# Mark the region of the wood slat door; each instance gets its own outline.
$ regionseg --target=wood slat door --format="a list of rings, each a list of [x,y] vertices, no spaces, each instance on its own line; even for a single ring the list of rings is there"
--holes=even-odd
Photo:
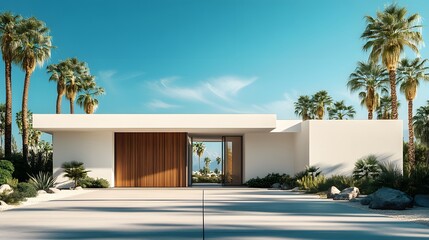
[[[186,165],[187,133],[115,133],[115,187],[186,187]]]

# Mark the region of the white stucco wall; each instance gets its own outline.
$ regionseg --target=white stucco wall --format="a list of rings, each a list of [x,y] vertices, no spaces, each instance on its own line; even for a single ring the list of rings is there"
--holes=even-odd
[[[53,135],[53,145],[54,149],[53,160],[53,168],[54,176],[58,176],[57,181],[58,184],[63,185],[68,182],[68,179],[63,177],[61,166],[64,162],[73,161],[73,160],[83,162],[86,169],[92,171],[88,173],[88,176],[96,178],[106,178],[112,187],[114,183],[114,136],[113,132],[55,132]]]
[[[402,170],[403,133],[401,120],[375,120],[371,121],[361,120],[341,120],[337,121],[333,120],[326,121],[314,120],[308,121],[309,141],[309,153],[310,165],[315,165],[321,168],[326,175],[337,174],[351,174],[355,163],[360,158],[373,154],[377,156],[381,161],[392,161]]]
[[[253,133],[251,134],[245,134],[243,139],[244,145],[244,182],[252,178],[258,177],[263,177],[270,173],[284,173],[292,175],[294,174],[294,162],[295,154],[294,133]]]
[[[309,121],[305,121],[300,124],[300,131],[294,134],[294,148],[295,154],[294,163],[295,171],[294,173],[305,170],[306,166],[310,165],[309,164],[309,138],[310,140],[309,131]]]

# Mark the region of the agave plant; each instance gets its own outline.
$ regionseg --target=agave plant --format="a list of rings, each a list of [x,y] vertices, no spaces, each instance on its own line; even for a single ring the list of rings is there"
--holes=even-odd
[[[33,185],[36,190],[47,190],[50,188],[55,186],[55,183],[57,179],[50,174],[51,173],[43,172],[39,172],[38,174],[34,175],[29,175],[30,178],[29,183]]]

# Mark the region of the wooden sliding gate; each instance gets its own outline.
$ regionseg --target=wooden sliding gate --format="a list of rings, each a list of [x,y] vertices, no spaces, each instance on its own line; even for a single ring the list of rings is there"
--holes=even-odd
[[[115,133],[115,187],[186,187],[187,141],[187,133]]]

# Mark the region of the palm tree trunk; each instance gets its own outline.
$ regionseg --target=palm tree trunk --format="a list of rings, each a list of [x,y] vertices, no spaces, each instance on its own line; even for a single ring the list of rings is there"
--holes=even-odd
[[[392,119],[396,120],[398,119],[397,104],[396,84],[396,69],[392,70],[389,70],[389,77],[391,89],[391,95],[392,113]]]
[[[30,85],[30,81],[31,73],[32,73],[31,69],[27,67],[25,75],[24,88],[23,92],[22,107],[22,142],[23,146],[22,150],[23,154],[23,158],[24,162],[28,163],[28,156],[29,152],[28,143],[28,93]]]
[[[408,158],[410,166],[410,170],[412,170],[414,168],[415,164],[415,158],[414,139],[413,120],[412,121],[413,115],[413,101],[411,100],[409,101],[408,102],[408,127],[409,133],[408,152]]]
[[[71,99],[69,100],[70,104],[70,113],[73,114],[74,114],[74,101]]]
[[[6,105],[5,126],[5,158],[9,160],[12,154],[12,87],[11,78],[12,68],[11,61],[6,60],[8,61],[5,61],[5,75],[6,97]]]
[[[61,109],[62,95],[58,94],[57,93],[56,108],[56,114],[61,114]]]
[[[369,110],[368,111],[368,120],[372,120],[373,118],[373,111]]]

